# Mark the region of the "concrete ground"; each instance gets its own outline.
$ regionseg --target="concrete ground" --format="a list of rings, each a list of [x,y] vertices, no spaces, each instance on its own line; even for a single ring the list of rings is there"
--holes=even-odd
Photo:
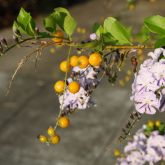
[[[0,59],[0,165],[86,165],[113,165],[115,161],[112,153],[113,149],[121,145],[114,143],[115,139],[119,136],[122,127],[127,121],[130,112],[134,110],[133,104],[129,101],[130,91],[130,86],[122,88],[117,85],[113,87],[104,80],[93,95],[97,103],[97,107],[91,108],[87,110],[78,112],[71,116],[71,127],[65,130],[59,130],[62,139],[60,144],[56,146],[49,146],[41,145],[37,140],[37,135],[41,133],[45,133],[47,128],[54,123],[59,110],[58,100],[52,88],[54,82],[64,76],[57,68],[59,62],[67,54],[67,49],[57,49],[55,54],[51,54],[49,49],[45,50],[36,73],[34,70],[34,60],[31,60],[18,74],[14,82],[9,96],[5,97],[5,92],[11,76],[20,58],[31,50],[23,48],[21,49],[14,49],[5,56]],[[128,11],[124,9],[125,2],[121,0],[114,1],[102,0],[92,0],[72,7],[70,10],[73,16],[77,19],[79,26],[89,29],[95,21],[99,21],[108,16],[120,16],[121,21],[128,25],[133,25],[136,30],[142,24],[144,17],[156,14],[165,15],[165,8],[163,4],[164,0],[158,0],[157,3],[149,3],[146,1],[141,1],[135,11]],[[141,121],[134,127],[135,132],[143,123],[149,119],[157,119],[161,118],[163,122],[165,115],[162,113],[154,116],[148,116],[144,115]],[[10,39],[12,34],[10,28],[0,32],[0,35]],[[38,24],[41,25],[41,19],[38,17]]]

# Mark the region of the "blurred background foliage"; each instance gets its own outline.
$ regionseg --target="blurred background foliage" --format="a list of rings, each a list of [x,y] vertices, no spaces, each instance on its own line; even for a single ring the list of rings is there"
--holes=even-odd
[[[33,17],[37,16],[40,13],[48,13],[52,11],[55,7],[60,7],[58,6],[64,7],[68,7],[73,5],[79,3],[86,1],[88,0],[85,0],[48,0],[12,0],[0,0],[0,26],[1,30],[2,28],[10,26],[13,22],[13,21],[16,17],[17,16],[20,9],[22,7],[32,14]]]

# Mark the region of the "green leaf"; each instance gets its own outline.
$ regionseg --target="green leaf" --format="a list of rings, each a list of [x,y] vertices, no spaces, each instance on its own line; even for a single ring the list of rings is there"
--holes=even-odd
[[[97,40],[90,42],[89,42],[82,44],[80,45],[82,46],[76,46],[79,48],[87,48],[91,49],[95,48],[100,45],[100,41],[95,41]]]
[[[56,22],[61,29],[64,30],[64,21],[66,16],[71,16],[68,10],[64,8],[60,7],[59,8],[55,8],[54,11],[54,13],[52,14],[54,17],[56,21]]]
[[[31,13],[26,12],[22,7],[17,18],[17,26],[15,22],[14,24],[14,28],[16,28],[16,25],[18,29],[22,32],[29,35],[34,36],[35,34],[35,23],[30,14]]]
[[[163,124],[161,124],[159,128],[159,130],[160,134],[164,134],[165,132],[165,125]]]
[[[19,26],[15,20],[12,27],[14,33],[19,27]]]
[[[165,35],[164,37],[160,38],[156,41],[155,46],[157,48],[161,48],[159,47],[165,46]]]
[[[161,34],[165,35],[165,17],[159,16],[161,15],[155,15],[157,16],[152,16],[145,19],[144,22],[145,26],[152,32],[154,33]]]
[[[103,33],[102,36],[104,43],[105,44],[110,45],[108,44],[112,45],[115,45],[118,41],[114,39],[114,37],[109,33]]]
[[[75,20],[71,15],[67,9],[59,7],[60,8],[55,8],[53,13],[48,17],[44,20],[44,25],[47,30],[51,32],[54,32],[57,26],[61,28],[64,32],[65,31],[68,36],[69,36],[70,38],[73,33],[75,29],[77,24]]]
[[[104,23],[104,27],[105,31],[110,33],[118,42],[118,44],[122,45],[123,44],[129,44],[129,45],[131,44],[130,39],[131,36],[130,35],[126,28],[114,18],[112,17],[107,17],[109,18],[105,19]]]
[[[56,30],[56,22],[55,18],[52,14],[50,15],[44,19],[43,23],[46,30],[51,31],[49,32],[54,33]]]
[[[59,7],[54,9],[57,14],[57,12],[60,13],[65,13],[66,15],[70,15],[70,12],[65,8]]]
[[[72,17],[68,15],[67,15],[64,20],[64,30],[66,33],[66,35],[67,33],[69,37],[70,35],[70,38],[73,33],[77,25],[77,24],[73,17]]]
[[[31,18],[30,14],[26,12],[22,7],[17,18],[18,23],[22,25],[23,29],[26,29],[27,26],[31,19]]]
[[[96,33],[96,35],[100,37],[100,36],[104,31],[104,30],[103,26],[98,23],[95,23],[92,28],[92,32],[95,33]]]
[[[146,26],[142,26],[141,30],[139,32],[136,36],[137,41],[141,42],[139,43],[144,43],[150,39],[150,33],[147,27]]]
[[[26,30],[27,34],[31,35],[32,36],[36,35],[35,34],[35,22],[31,19],[25,30]]]
[[[51,38],[51,35],[49,33],[45,32],[39,32],[39,36],[41,36],[43,38]]]

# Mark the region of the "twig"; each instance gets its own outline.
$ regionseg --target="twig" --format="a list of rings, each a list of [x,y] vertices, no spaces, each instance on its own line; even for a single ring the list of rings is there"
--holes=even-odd
[[[65,82],[64,86],[63,99],[61,105],[62,107],[64,103],[64,94],[66,90],[66,86],[68,73],[67,71],[65,74],[64,84]],[[60,109],[56,122],[56,123],[54,127],[54,130],[56,130],[58,125],[58,121],[61,116],[63,110],[61,106]],[[69,61],[69,59],[71,52],[71,47],[69,47],[67,58],[67,61]]]
[[[11,80],[10,80],[8,88],[6,94],[7,96],[9,94],[12,84],[17,73],[28,60],[32,55],[38,51],[38,49],[37,49],[31,53],[27,55],[23,58],[21,60],[18,64],[18,65],[15,71],[14,70],[14,74],[12,76]]]

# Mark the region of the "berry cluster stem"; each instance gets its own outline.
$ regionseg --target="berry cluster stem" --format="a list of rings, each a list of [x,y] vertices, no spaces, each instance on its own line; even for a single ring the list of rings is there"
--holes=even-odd
[[[65,76],[64,82],[65,82],[63,95],[62,106],[64,102],[64,93],[66,90],[66,86],[68,74],[68,71],[67,73],[66,71]],[[57,119],[54,129],[55,131],[58,125],[58,121],[61,116],[62,112],[62,108],[61,106]],[[68,54],[67,56],[67,60],[68,62],[70,57],[71,51],[71,46],[69,46]]]

